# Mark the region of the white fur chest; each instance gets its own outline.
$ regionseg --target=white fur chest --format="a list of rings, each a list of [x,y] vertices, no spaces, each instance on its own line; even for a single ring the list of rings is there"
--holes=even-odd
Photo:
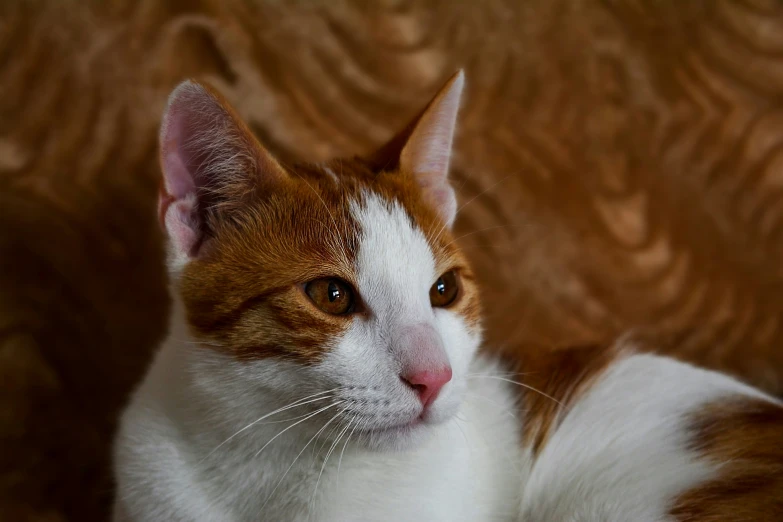
[[[518,421],[512,415],[514,405],[509,392],[504,400],[503,387],[486,380],[477,382],[458,417],[438,428],[424,445],[411,452],[397,453],[353,452],[343,458],[338,475],[336,467],[332,466],[313,519],[325,522],[389,522],[402,520],[463,521],[516,520],[522,483],[524,460],[516,425]],[[491,403],[482,399],[484,392],[493,398]]]

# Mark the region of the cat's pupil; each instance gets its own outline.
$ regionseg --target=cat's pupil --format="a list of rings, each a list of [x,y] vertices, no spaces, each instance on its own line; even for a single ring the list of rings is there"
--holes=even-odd
[[[328,298],[330,302],[333,302],[341,297],[341,291],[339,287],[333,282],[329,282],[327,292]]]
[[[439,278],[436,283],[436,290],[439,294],[443,295],[445,293],[446,289],[446,285],[443,279],[444,278]]]
[[[446,307],[453,303],[457,298],[459,294],[459,286],[457,276],[454,270],[450,270],[441,275],[430,288],[429,294],[431,305],[437,307]]]
[[[304,289],[307,295],[316,307],[325,312],[332,315],[342,315],[350,313],[354,311],[354,294],[349,284],[337,278],[320,278],[306,284]]]

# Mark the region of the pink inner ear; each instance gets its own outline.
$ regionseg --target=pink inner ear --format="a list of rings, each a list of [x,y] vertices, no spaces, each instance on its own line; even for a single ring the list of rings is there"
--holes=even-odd
[[[161,135],[161,163],[163,174],[164,185],[159,198],[159,217],[167,232],[176,251],[190,256],[194,256],[201,239],[201,224],[198,212],[197,192],[198,188],[193,174],[187,167],[187,160],[183,155],[184,132],[186,116],[179,106],[180,99],[175,98],[169,107],[164,119]]]
[[[199,230],[199,224],[193,221],[194,217],[197,216],[195,195],[182,200],[176,200],[169,206],[164,218],[165,226],[173,243],[174,243],[178,251],[185,253],[190,257],[195,256],[201,241]]]
[[[449,227],[454,222],[456,210],[456,199],[448,180],[449,165],[456,122],[464,80],[461,70],[440,91],[420,117],[400,154],[400,166],[413,175],[421,188],[423,197],[439,214]]]
[[[178,141],[172,140],[172,149],[167,148],[163,160],[164,166],[166,190],[170,195],[176,199],[180,199],[196,192],[196,185],[193,177],[186,167],[182,157]]]
[[[166,229],[178,260],[184,261],[196,255],[207,234],[215,231],[211,228],[223,217],[225,209],[243,204],[251,192],[271,187],[271,182],[283,179],[284,172],[277,162],[262,148],[224,100],[206,87],[192,82],[183,82],[171,94],[161,128],[160,140],[163,181],[159,204],[160,219]]]
[[[428,126],[412,136],[412,139],[405,151],[410,155],[404,160],[419,176],[433,178],[433,182],[440,182],[447,177],[451,154],[454,129],[454,124],[448,120],[454,117],[449,113],[450,107],[443,108],[439,107],[440,111],[426,119],[422,124]]]
[[[187,114],[180,106],[184,102],[177,98],[170,105],[164,118],[160,140],[161,144],[162,164],[166,191],[176,199],[181,199],[192,193],[196,192],[197,187],[193,173],[189,171],[183,148],[186,138],[185,134]]]

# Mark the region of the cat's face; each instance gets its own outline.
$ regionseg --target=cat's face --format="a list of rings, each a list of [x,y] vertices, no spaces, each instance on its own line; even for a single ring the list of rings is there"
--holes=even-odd
[[[448,156],[463,78],[457,75],[399,140],[399,151],[383,151],[384,159],[335,161],[326,165],[283,167],[261,148],[220,98],[200,85],[186,84],[173,94],[161,136],[165,185],[161,200],[161,216],[171,239],[171,260],[196,350],[209,350],[231,358],[233,364],[212,370],[229,387],[245,390],[259,389],[288,400],[308,400],[295,414],[313,413],[313,429],[334,416],[337,424],[353,431],[353,439],[375,447],[400,447],[415,441],[431,425],[453,418],[463,397],[468,368],[479,342],[479,302],[474,278],[449,229],[456,211],[454,195],[446,180]],[[261,402],[258,415],[266,413]]]

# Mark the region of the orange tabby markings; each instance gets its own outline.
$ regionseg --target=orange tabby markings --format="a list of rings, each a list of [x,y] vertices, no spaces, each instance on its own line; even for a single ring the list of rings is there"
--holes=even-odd
[[[300,288],[302,284],[319,277],[339,277],[355,285],[355,257],[361,231],[349,211],[350,201],[362,201],[366,193],[373,192],[389,202],[397,201],[426,237],[433,252],[439,272],[455,269],[461,274],[461,297],[451,309],[465,317],[469,326],[478,327],[480,307],[472,272],[453,240],[437,201],[425,201],[420,178],[428,173],[416,172],[417,162],[404,160],[406,154],[438,154],[428,150],[427,133],[417,138],[418,121],[412,122],[409,133],[396,149],[386,147],[384,154],[404,158],[400,161],[381,163],[357,158],[321,165],[281,165],[259,144],[226,101],[212,89],[191,83],[182,88],[183,94],[176,97],[162,130],[163,142],[161,157],[165,171],[173,173],[161,194],[160,213],[164,217],[169,206],[182,194],[181,184],[193,181],[179,179],[176,174],[191,172],[199,190],[198,214],[203,236],[196,245],[201,253],[184,267],[180,288],[193,334],[243,359],[281,356],[311,362],[322,355],[329,342],[347,327],[350,318],[328,315],[314,308]],[[203,109],[194,114],[178,104],[197,102]],[[448,93],[453,82],[463,80],[457,75],[443,90]],[[436,97],[429,108],[442,106]],[[426,109],[419,118],[430,118]],[[339,183],[334,182],[336,172],[340,172]],[[452,105],[459,100],[446,97]],[[180,135],[194,134],[189,140]]]
[[[230,347],[240,357],[262,357],[282,354],[281,350],[299,359],[314,357],[321,352],[327,340],[338,334],[346,323],[346,319],[320,313],[307,302],[303,293],[291,290],[291,285],[326,276],[338,276],[352,283],[355,279],[353,261],[360,231],[347,209],[350,198],[361,201],[363,190],[368,188],[390,201],[399,201],[429,241],[440,270],[456,268],[460,271],[464,296],[452,308],[476,328],[479,323],[480,306],[474,276],[448,230],[443,230],[442,221],[419,199],[418,190],[407,176],[389,172],[377,173],[359,159],[339,163],[340,185],[336,187],[319,167],[312,165],[297,165],[286,169],[288,180],[273,197],[252,199],[246,206],[232,210],[232,220],[242,226],[238,228],[217,225],[216,242],[205,258],[195,260],[183,272],[182,289],[190,323],[197,335]],[[310,267],[319,265],[323,269],[314,273]],[[345,256],[336,256],[334,252],[344,252]]]
[[[514,372],[520,372],[508,378],[525,386],[520,388],[521,398],[521,408],[525,416],[525,423],[523,431],[523,445],[530,448],[535,454],[539,451],[553,432],[557,429],[559,422],[572,405],[582,396],[610,365],[619,360],[623,355],[618,344],[611,345],[597,345],[572,348],[554,351],[548,349],[526,350],[527,356],[513,363]]]
[[[352,263],[358,240],[357,225],[346,210],[344,198],[326,189],[315,179],[293,177],[274,197],[257,199],[244,208],[235,210],[233,219],[241,226],[218,228],[214,247],[206,257],[194,261],[183,271],[182,294],[188,313],[189,322],[200,337],[216,340],[242,357],[261,357],[285,354],[300,359],[314,358],[323,350],[327,340],[337,335],[347,325],[346,318],[325,314],[315,308],[298,285],[318,277],[339,276],[350,282],[353,278]]]
[[[720,463],[721,467],[719,477],[679,496],[670,514],[679,522],[720,522],[729,520],[776,521],[783,520],[783,406],[760,399],[740,397],[716,401],[694,414],[691,419],[694,436],[693,446],[703,458]]]

